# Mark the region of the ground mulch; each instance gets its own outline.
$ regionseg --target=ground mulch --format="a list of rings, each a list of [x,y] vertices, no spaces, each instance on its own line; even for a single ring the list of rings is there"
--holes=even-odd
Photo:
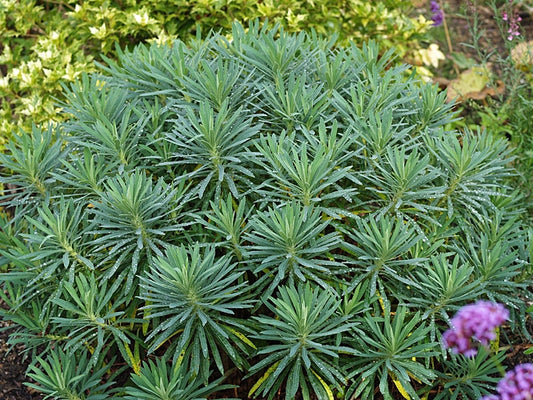
[[[24,385],[23,382],[29,381],[25,376],[29,360],[23,357],[23,345],[17,345],[12,348],[7,343],[8,337],[15,330],[8,322],[0,319],[0,400],[39,400],[44,398],[34,390]]]

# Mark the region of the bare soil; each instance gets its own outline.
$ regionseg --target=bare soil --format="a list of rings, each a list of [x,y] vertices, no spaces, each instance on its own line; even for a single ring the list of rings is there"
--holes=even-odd
[[[28,381],[25,375],[29,360],[23,358],[23,345],[17,345],[11,349],[7,342],[8,338],[14,329],[7,321],[0,320],[0,400],[39,400],[44,397],[37,393],[32,389],[27,387],[22,383]]]

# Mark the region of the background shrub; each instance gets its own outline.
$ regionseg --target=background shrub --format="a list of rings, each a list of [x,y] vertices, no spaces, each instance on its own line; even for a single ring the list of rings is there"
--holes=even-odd
[[[95,71],[94,60],[102,62],[101,53],[113,59],[116,55],[116,42],[122,49],[147,40],[167,43],[173,38],[180,38],[187,41],[201,30],[206,33],[211,30],[230,33],[232,21],[248,22],[256,19],[280,22],[286,30],[295,32],[312,28],[323,34],[338,33],[343,44],[351,39],[358,43],[369,38],[380,39],[386,48],[395,45],[403,53],[418,46],[418,42],[430,24],[422,18],[417,19],[409,17],[410,1],[382,1],[375,3],[360,0],[350,1],[328,0],[317,3],[286,0],[280,2],[266,1],[191,1],[177,0],[109,1],[93,0],[81,2],[63,1],[54,2],[30,0],[2,0],[0,8],[0,102],[1,106],[0,133],[1,144],[19,127],[30,128],[32,123],[40,124],[50,120],[59,121],[62,114],[54,99],[61,96],[61,82],[72,82],[83,72]]]
[[[226,372],[242,383],[240,393],[274,398],[278,390],[326,399],[335,395],[373,399],[377,390],[386,398],[401,392],[416,400],[433,389],[445,395],[489,393],[493,387],[485,378],[491,371],[482,358],[448,357],[439,342],[451,315],[461,306],[483,297],[506,304],[511,314],[510,330],[527,335],[523,326],[529,278],[523,267],[529,260],[528,238],[513,191],[505,184],[512,171],[506,142],[484,131],[461,133],[444,129],[455,117],[443,94],[392,63],[393,52],[382,53],[375,43],[342,48],[313,34],[292,34],[255,23],[246,31],[239,23],[232,26],[231,40],[216,34],[188,45],[176,40],[172,45],[144,45],[123,52],[97,75],[87,76],[69,86],[64,109],[71,117],[56,127],[37,128],[14,137],[0,157],[4,190],[1,200],[10,217],[2,219],[1,249],[3,298],[11,309],[1,314],[19,326],[10,343],[24,342],[32,358],[31,372],[44,392],[61,399],[64,393],[81,398],[134,397],[168,399],[208,395],[219,390]],[[46,379],[52,372],[65,379]],[[474,378],[465,386],[464,374]],[[76,368],[87,365],[85,374]]]

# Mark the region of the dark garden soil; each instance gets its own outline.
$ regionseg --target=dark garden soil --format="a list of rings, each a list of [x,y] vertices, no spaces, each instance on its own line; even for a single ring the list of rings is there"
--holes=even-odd
[[[10,334],[13,330],[6,321],[0,320],[0,400],[35,400],[44,398],[32,389],[22,384],[28,380],[25,376],[28,360],[24,360],[22,351],[23,351],[22,345],[18,345],[12,348],[6,343]]]
[[[477,0],[477,4],[474,6],[471,0],[444,0],[447,24],[450,34],[451,42],[454,52],[464,53],[471,56],[473,59],[477,59],[476,51],[469,47],[463,44],[472,44],[471,26],[473,22],[471,19],[473,12],[476,11],[479,17],[479,29],[483,31],[480,40],[480,46],[484,52],[488,52],[492,51],[501,52],[506,48],[495,20],[494,15],[490,7],[486,5],[487,1]],[[526,40],[533,40],[533,3],[530,3],[529,9],[521,8],[520,17],[520,26]],[[450,50],[444,40],[441,46],[442,51],[446,53]],[[418,0],[419,4],[429,3],[429,0]]]
[[[21,345],[10,349],[6,342],[13,329],[7,322],[0,320],[0,400],[33,400],[42,399],[43,397],[22,383],[28,381],[25,376],[28,360],[24,359]],[[451,43],[455,52],[460,52],[474,59],[478,59],[473,50],[461,44],[471,42],[468,20],[455,14],[459,11],[464,12],[470,0],[445,0],[447,14],[446,17],[450,33]],[[481,45],[488,49],[504,49],[504,44],[494,20],[492,13],[489,8],[479,4],[477,9],[481,18],[481,27],[485,32],[481,39]],[[505,364],[509,367],[526,362],[533,362],[533,355],[526,356],[522,352],[529,346],[526,338],[516,337],[513,333],[505,331],[501,342],[522,343],[508,349],[508,354]],[[227,398],[234,397],[246,399],[250,384],[249,382],[240,382],[240,375],[236,374],[229,377],[229,383],[233,383],[241,386],[240,390],[229,390],[220,397]],[[533,40],[533,16],[526,12],[521,15],[521,25],[524,30],[527,39]],[[429,0],[414,0],[413,2],[425,15],[429,15]],[[444,54],[448,53],[447,43],[444,39],[440,46]],[[533,335],[533,320],[527,320],[529,330]],[[399,393],[397,399],[403,399]],[[279,399],[285,398],[280,395]]]

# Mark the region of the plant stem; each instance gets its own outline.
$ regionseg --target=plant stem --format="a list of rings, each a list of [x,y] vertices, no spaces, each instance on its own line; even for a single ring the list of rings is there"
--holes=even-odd
[[[444,10],[443,2],[444,1],[440,0],[439,1],[440,8],[443,14],[443,26],[447,43],[449,54],[453,54],[453,48],[449,31],[447,21],[446,14]],[[457,66],[454,62],[453,67],[457,75],[459,75],[460,71],[459,71]]]
[[[453,47],[452,45],[448,27],[446,19],[446,15],[444,9],[442,0],[439,0],[439,4],[442,12],[444,14],[443,23],[444,30],[449,52],[453,52]]]

